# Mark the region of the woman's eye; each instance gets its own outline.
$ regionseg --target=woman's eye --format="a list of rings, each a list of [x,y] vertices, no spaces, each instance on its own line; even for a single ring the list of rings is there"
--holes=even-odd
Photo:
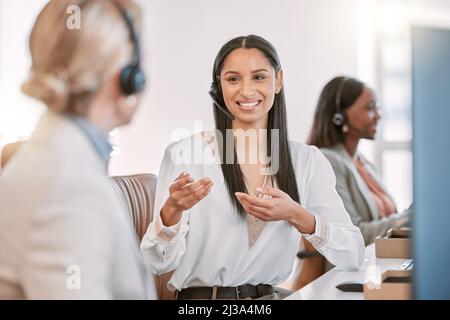
[[[267,78],[263,75],[255,75],[254,79],[257,80],[263,80]]]
[[[367,106],[367,110],[370,111],[376,111],[378,108],[377,104],[374,102],[370,102]]]
[[[227,81],[231,83],[236,82],[238,81],[238,77],[230,77],[226,79],[228,80]]]

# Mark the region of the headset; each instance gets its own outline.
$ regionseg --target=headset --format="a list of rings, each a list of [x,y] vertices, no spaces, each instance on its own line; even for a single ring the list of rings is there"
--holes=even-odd
[[[216,78],[211,84],[210,90],[209,93],[213,101],[213,105],[219,109],[221,111],[222,111],[229,120],[234,120],[234,116],[224,107],[222,103],[223,99],[222,92],[220,86],[220,81],[219,76],[216,76]]]
[[[333,115],[332,122],[337,126],[342,126],[345,122],[345,116],[341,109],[341,102],[342,92],[345,85],[345,84],[351,79],[347,77],[343,77],[337,91],[335,101],[335,108],[336,106],[335,112]]]
[[[126,24],[129,30],[130,38],[133,45],[132,61],[128,64],[121,70],[119,79],[120,89],[124,95],[132,95],[141,91],[144,89],[146,80],[144,72],[141,67],[140,58],[140,49],[138,36],[137,32],[135,28],[134,20],[132,14],[128,11],[117,1],[112,1],[116,6],[120,12],[123,17]]]

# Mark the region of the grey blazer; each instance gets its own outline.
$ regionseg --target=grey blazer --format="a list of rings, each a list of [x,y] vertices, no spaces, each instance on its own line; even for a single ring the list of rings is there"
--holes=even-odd
[[[338,145],[332,148],[322,148],[321,150],[331,164],[336,176],[336,189],[343,201],[345,207],[350,216],[353,223],[360,228],[366,245],[372,243],[377,236],[384,235],[390,228],[406,226],[409,222],[410,209],[400,213],[393,214],[388,217],[380,219],[379,209],[367,185],[363,179],[359,174],[350,156],[343,145]],[[359,152],[358,155],[367,165],[366,167],[368,171],[380,185],[386,190],[381,181],[373,165],[365,159]],[[387,196],[395,203],[391,196]]]

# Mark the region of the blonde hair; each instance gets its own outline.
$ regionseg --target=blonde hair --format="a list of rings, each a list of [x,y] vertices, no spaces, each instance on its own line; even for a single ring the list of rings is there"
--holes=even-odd
[[[70,112],[80,114],[85,114],[90,100],[101,86],[103,82],[131,61],[133,48],[130,39],[130,32],[118,7],[118,4],[132,14],[137,28],[140,24],[140,9],[130,0],[52,0],[46,5],[37,18],[30,35],[29,44],[32,62],[29,78],[22,86],[22,91],[26,94],[39,100],[46,104],[50,110]],[[80,10],[80,20],[81,24],[79,29],[69,29],[66,24],[70,16],[67,10],[71,5],[76,5]]]

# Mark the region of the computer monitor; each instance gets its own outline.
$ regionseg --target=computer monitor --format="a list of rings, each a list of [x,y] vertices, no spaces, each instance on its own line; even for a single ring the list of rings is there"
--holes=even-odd
[[[413,136],[413,195],[414,201],[413,234],[414,279],[414,295],[416,299],[450,299],[450,29],[443,29],[415,26],[412,31],[412,54]]]

